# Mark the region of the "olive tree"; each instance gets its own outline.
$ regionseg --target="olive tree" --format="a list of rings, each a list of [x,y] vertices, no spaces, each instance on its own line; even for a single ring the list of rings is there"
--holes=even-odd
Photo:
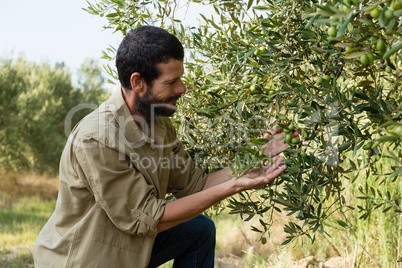
[[[0,172],[16,171],[20,172],[31,171],[40,173],[57,174],[60,157],[67,138],[65,131],[65,121],[69,119],[72,127],[88,113],[90,109],[82,109],[74,114],[73,118],[66,118],[70,110],[82,103],[93,104],[92,108],[97,106],[102,100],[106,99],[108,95],[103,87],[103,82],[97,62],[89,60],[85,61],[79,71],[79,83],[78,88],[73,85],[70,70],[62,63],[57,63],[53,66],[46,62],[39,64],[25,60],[22,56],[15,59],[0,59]]]
[[[401,212],[400,176],[402,172],[401,157],[402,122],[401,73],[402,47],[402,2],[398,0],[375,1],[371,0],[318,1],[262,0],[234,1],[216,0],[201,0],[186,4],[177,0],[153,1],[102,0],[89,2],[85,11],[105,18],[105,26],[123,35],[131,28],[146,24],[160,26],[175,34],[183,43],[187,52],[185,82],[189,92],[181,99],[179,112],[174,119],[179,135],[198,164],[211,171],[230,164],[235,177],[270,159],[260,153],[262,146],[268,139],[261,138],[264,131],[276,126],[288,133],[296,128],[301,135],[300,141],[284,136],[290,147],[285,153],[288,169],[279,179],[262,189],[242,193],[229,199],[227,207],[247,221],[257,215],[263,216],[260,221],[262,227],[253,227],[254,231],[261,232],[261,241],[265,242],[264,236],[273,221],[273,211],[280,211],[292,216],[284,228],[288,238],[282,244],[286,244],[303,235],[314,241],[316,232],[325,233],[325,222],[336,213],[339,227],[354,228],[356,223],[348,217],[348,212],[354,211],[361,220],[367,220],[376,209],[397,215]],[[208,5],[214,12],[210,14],[200,14],[200,23],[192,26],[178,19],[178,7],[187,5]],[[351,201],[346,198],[347,186],[358,189],[358,200]],[[115,47],[104,50],[104,58],[114,60]],[[108,74],[115,76],[115,70],[107,66]]]

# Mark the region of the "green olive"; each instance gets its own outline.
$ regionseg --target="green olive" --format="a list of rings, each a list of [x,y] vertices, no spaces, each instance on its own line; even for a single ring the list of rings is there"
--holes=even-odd
[[[264,155],[263,151],[259,151],[259,157],[263,157]]]
[[[292,135],[291,134],[287,134],[285,138],[286,143],[291,143],[292,141]]]
[[[287,127],[290,131],[294,130],[295,126],[292,124],[291,124]]]
[[[374,61],[374,55],[371,53],[367,53],[369,54],[366,54],[369,60],[369,64],[372,64]]]
[[[247,83],[244,83],[243,88],[242,86],[243,89],[250,88],[252,84],[249,82],[245,82]]]
[[[388,73],[392,73],[392,68],[389,66],[388,65],[385,69],[385,72]]]
[[[384,40],[380,39],[377,41],[376,48],[377,50],[382,52],[386,50],[384,49],[386,49]]]
[[[366,143],[363,147],[364,150],[368,150],[372,148],[373,144],[373,142],[369,141],[371,142]]]
[[[331,26],[331,28],[330,26],[327,32],[330,37],[336,37],[337,33],[337,30],[335,26]]]
[[[360,61],[363,66],[367,66],[369,63],[369,59],[367,55],[363,55],[360,57]]]
[[[402,1],[396,1],[394,2],[393,2],[392,6],[394,10],[397,10],[402,9]]]
[[[375,8],[370,12],[370,16],[373,18],[378,18],[380,14],[380,11],[377,7]]]
[[[391,19],[394,18],[394,12],[393,11],[388,9],[388,10],[385,11],[384,15],[387,19]]]
[[[296,138],[292,138],[291,141],[291,143],[296,144],[300,141]]]
[[[322,78],[329,82],[331,80],[331,76],[327,75],[326,75]]]
[[[303,150],[300,154],[302,158],[303,156],[303,158],[307,157],[306,151],[305,153]]]
[[[318,77],[316,81],[316,85],[321,85],[323,80],[323,78],[322,77]]]

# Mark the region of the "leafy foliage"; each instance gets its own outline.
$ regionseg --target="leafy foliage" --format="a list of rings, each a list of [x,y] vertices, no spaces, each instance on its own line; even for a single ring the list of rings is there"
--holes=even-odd
[[[344,196],[346,182],[354,182],[356,177],[365,172],[365,177],[374,176],[378,185],[393,184],[399,187],[402,170],[401,160],[402,116],[401,80],[402,40],[401,1],[346,0],[342,1],[232,0],[193,1],[214,8],[214,15],[201,14],[200,26],[188,25],[175,18],[178,2],[173,0],[159,1],[101,0],[86,9],[89,13],[107,18],[107,28],[113,28],[124,35],[131,27],[146,24],[159,25],[175,34],[188,50],[187,72],[183,78],[190,92],[182,99],[180,112],[175,119],[179,134],[198,163],[210,172],[233,162],[232,170],[241,172],[261,162],[258,153],[262,142],[256,138],[269,128],[278,124],[283,127],[293,124],[301,134],[301,142],[293,144],[285,153],[289,167],[280,179],[262,189],[245,192],[228,200],[231,213],[240,214],[246,221],[257,215],[273,216],[273,211],[284,211],[296,217],[284,227],[288,235],[284,245],[305,234],[314,241],[316,232],[325,233],[324,222],[336,212],[341,217],[337,223],[346,229],[352,226],[346,217],[346,212],[357,209],[361,219],[368,219],[374,209],[401,213],[400,192],[394,195],[371,188],[367,184],[359,186],[362,200],[378,200],[360,205],[348,204]],[[392,169],[380,173],[377,167],[386,158]],[[254,229],[264,234],[273,220],[261,220],[262,229]],[[104,58],[113,59],[113,47],[104,52]],[[377,199],[387,196],[386,202]],[[109,74],[115,75],[110,67]]]
[[[69,119],[65,117],[71,109],[81,103],[98,103],[105,98],[105,92],[102,88],[102,81],[100,77],[100,71],[95,62],[91,61],[84,63],[80,73],[82,89],[74,87],[71,80],[71,72],[62,64],[57,64],[53,67],[46,63],[38,64],[28,62],[21,57],[15,60],[2,59],[0,63],[0,100],[1,104],[0,113],[0,166],[3,171],[27,171],[46,172],[52,174],[57,173],[59,160],[65,143],[67,139],[65,131],[65,120],[71,120],[71,126],[75,125],[88,111],[83,109],[74,114],[74,118]],[[88,70],[98,70],[92,73]]]

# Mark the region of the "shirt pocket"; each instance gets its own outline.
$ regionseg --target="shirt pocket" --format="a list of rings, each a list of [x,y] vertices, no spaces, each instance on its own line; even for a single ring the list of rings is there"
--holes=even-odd
[[[110,221],[105,212],[102,212],[103,215],[97,227],[95,241],[101,243],[128,251],[137,253],[141,253],[145,237],[141,236],[131,235],[124,232],[119,229]]]

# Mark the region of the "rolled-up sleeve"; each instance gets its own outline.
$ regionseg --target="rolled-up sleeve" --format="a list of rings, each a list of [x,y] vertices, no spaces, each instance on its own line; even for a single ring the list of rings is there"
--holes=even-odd
[[[172,193],[176,198],[179,198],[201,191],[206,183],[207,175],[200,167],[196,166],[189,154],[185,151],[181,142],[177,140],[177,145],[173,152],[173,163],[170,175],[169,187],[168,191]]]
[[[157,232],[157,225],[163,213],[166,202],[163,198],[158,198],[157,192],[154,186],[145,180],[142,174],[129,165],[129,157],[103,145],[98,143],[99,146],[84,146],[75,148],[77,160],[82,170],[83,178],[79,178],[87,181],[96,201],[104,210],[115,226],[126,233],[138,235],[156,236]],[[89,140],[92,144],[98,141]]]

